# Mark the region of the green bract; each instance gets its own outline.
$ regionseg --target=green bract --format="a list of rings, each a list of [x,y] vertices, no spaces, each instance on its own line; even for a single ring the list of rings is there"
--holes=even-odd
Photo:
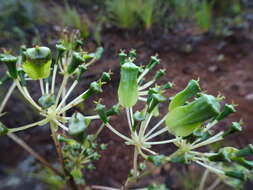
[[[194,96],[201,91],[200,87],[199,86],[198,81],[194,80],[190,80],[186,88],[182,91],[176,94],[172,99],[172,100],[169,105],[169,111],[171,111],[175,108],[179,106],[181,106],[185,104],[187,100],[188,100]]]
[[[3,63],[7,65],[10,76],[15,79],[17,78],[17,72],[16,63],[18,59],[17,57],[10,55],[1,54],[0,57],[0,63]]]
[[[26,50],[25,55],[25,61],[23,65],[22,65],[24,70],[28,76],[34,80],[36,80],[46,78],[49,76],[50,72],[51,64],[52,63],[51,56],[51,51],[49,48],[45,47],[37,47],[33,48],[30,48]]]
[[[121,75],[120,82],[118,90],[118,96],[120,105],[127,108],[135,105],[138,99],[138,87],[137,83],[139,67],[134,64],[135,63],[129,62],[125,62],[121,67]]]
[[[174,134],[176,136],[180,136],[184,137],[190,135],[196,128],[200,127],[203,123],[209,119],[216,117],[219,113],[220,107],[218,100],[214,97],[210,95],[202,94],[201,96],[192,102],[186,105],[177,107],[175,108],[167,114],[166,123],[166,125],[170,133]]]

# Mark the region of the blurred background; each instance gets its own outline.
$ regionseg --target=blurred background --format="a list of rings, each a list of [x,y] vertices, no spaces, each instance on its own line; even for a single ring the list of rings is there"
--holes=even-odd
[[[163,81],[173,81],[176,86],[171,92],[170,96],[186,86],[188,80],[199,78],[202,88],[212,95],[223,94],[226,98],[226,102],[237,104],[237,113],[221,123],[218,127],[228,128],[232,121],[244,120],[244,131],[231,137],[223,143],[212,147],[231,144],[239,148],[248,143],[253,143],[253,52],[253,0],[247,0],[65,0],[0,0],[0,52],[8,50],[14,53],[18,51],[20,46],[24,44],[29,47],[35,45],[45,45],[54,49],[55,44],[64,33],[70,33],[75,30],[79,30],[82,38],[85,42],[87,50],[93,50],[100,45],[106,49],[101,60],[91,67],[85,79],[81,81],[80,89],[77,90],[76,94],[87,88],[88,84],[99,77],[101,72],[111,70],[114,74],[112,82],[105,87],[103,101],[107,106],[117,103],[116,93],[119,80],[119,65],[117,55],[121,49],[129,50],[133,48],[137,50],[137,64],[147,64],[151,55],[158,54],[161,60],[160,68],[164,68],[168,71]],[[0,190],[40,190],[61,189],[59,184],[56,184],[54,180],[45,177],[45,171],[39,170],[34,158],[30,156],[6,137],[0,137]],[[105,129],[98,141],[108,144],[108,149],[102,153],[102,158],[95,164],[96,170],[85,173],[87,183],[111,186],[116,186],[124,181],[131,166],[131,148],[124,145],[121,140]],[[150,177],[142,180],[139,185],[141,186],[152,182],[164,184],[171,189],[180,190],[194,190],[199,182],[198,180],[203,173],[202,169],[195,166],[188,167],[179,165],[173,166],[167,166],[156,170]],[[11,113],[0,119],[9,127],[16,127],[38,119],[31,108],[23,103],[22,95],[15,92],[4,110]],[[42,155],[46,156],[52,162],[57,162],[47,127],[41,127],[17,134]],[[88,105],[80,105],[77,110],[85,113],[91,109]],[[120,131],[127,133],[127,122],[117,127]],[[0,99],[6,92],[7,86],[0,86]],[[162,146],[157,148],[165,154],[171,150],[167,147]],[[232,189],[226,185],[222,185],[216,189]],[[244,188],[249,190],[253,187],[249,182]],[[36,95],[36,85],[30,90]],[[116,118],[112,121],[116,124],[121,122]],[[0,75],[4,72],[4,68],[0,67]]]

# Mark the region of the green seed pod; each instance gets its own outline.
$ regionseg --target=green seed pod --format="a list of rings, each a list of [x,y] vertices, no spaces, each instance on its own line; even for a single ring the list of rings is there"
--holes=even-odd
[[[135,63],[129,62],[127,62],[121,66],[121,75],[120,82],[118,90],[118,96],[120,105],[127,108],[131,107],[135,105],[138,99],[138,88],[137,79],[138,75],[139,67],[134,64]]]
[[[96,105],[95,111],[98,112],[98,116],[99,115],[101,120],[105,123],[108,123],[108,120],[106,112],[106,107],[103,105],[99,103]]]
[[[18,58],[14,56],[10,55],[1,54],[0,57],[0,63],[2,63],[6,64],[7,67],[10,75],[12,78],[16,79],[18,75],[17,74],[17,67],[16,65]]]
[[[9,130],[5,125],[0,122],[0,136],[3,136],[7,134]]]
[[[78,67],[80,65],[85,62],[85,60],[81,54],[82,53],[76,52],[74,52],[72,56],[72,58],[70,64],[68,66],[67,70],[68,74],[72,74]]]
[[[158,80],[163,76],[165,75],[166,71],[165,69],[159,69],[161,70],[157,71],[154,77],[154,80]]]
[[[12,78],[8,75],[10,74],[5,74],[4,76],[0,78],[0,86]]]
[[[245,174],[243,172],[239,171],[226,171],[225,174],[226,176],[238,179],[244,181],[246,178]]]
[[[221,148],[218,153],[214,154],[216,155],[209,156],[209,158],[207,158],[211,161],[218,162],[231,162],[232,158],[233,160],[234,153],[238,151],[236,148],[230,147],[223,147],[225,148]]]
[[[154,94],[151,95],[151,100],[149,105],[148,108],[147,112],[150,113],[151,113],[158,104],[166,101],[166,98],[163,96],[159,94],[154,93]]]
[[[136,58],[136,54],[137,56],[136,51],[135,49],[131,49],[129,52],[129,57],[132,59]]]
[[[92,95],[96,93],[100,93],[104,91],[102,90],[101,86],[102,88],[102,84],[99,80],[99,82],[95,81],[91,83],[89,88],[86,93],[81,97],[86,100],[88,98]]]
[[[77,79],[75,80],[80,81],[82,74],[88,70],[86,66],[85,65],[81,65],[78,67],[77,78]]]
[[[231,104],[225,104],[224,109],[217,117],[216,120],[219,121],[223,119],[232,113],[236,112],[236,111],[233,105]]]
[[[119,54],[119,59],[120,65],[122,65],[126,62],[127,56],[127,54],[123,51],[122,50]]]
[[[120,106],[121,105],[117,104],[113,106],[111,106],[113,107],[109,109],[106,113],[107,116],[118,115],[120,112]]]
[[[171,111],[179,106],[183,106],[186,102],[188,100],[194,96],[201,91],[198,81],[194,80],[190,80],[186,88],[182,91],[176,94],[172,99],[172,100],[169,105],[169,111]]]
[[[238,151],[235,155],[238,157],[244,157],[248,156],[253,155],[253,145],[251,144],[248,145],[248,146]]]
[[[102,82],[109,82],[111,80],[111,76],[110,73],[106,72],[103,72],[101,78]]]
[[[242,166],[250,170],[252,170],[253,168],[253,161],[249,161],[244,159],[245,158],[237,158],[233,160]]]
[[[18,74],[20,81],[20,82],[22,86],[26,86],[27,83],[26,82],[25,72],[21,69],[19,71],[18,69]]]
[[[166,162],[166,156],[162,155],[150,155],[152,156],[148,156],[148,160],[152,162],[155,166],[160,166]]]
[[[148,69],[150,70],[154,68],[154,67],[160,63],[160,58],[159,60],[157,56],[151,56],[150,62],[147,66]]]
[[[23,65],[22,66],[27,75],[34,80],[42,79],[44,78],[48,78],[50,74],[52,60],[51,59],[51,51],[49,48],[45,47],[37,47],[33,48],[30,48],[26,50],[25,55],[25,61]]]
[[[79,140],[83,140],[84,136],[84,132],[87,128],[88,127],[85,117],[80,113],[74,113],[71,118],[69,122],[69,134],[74,137],[78,139]]]
[[[176,152],[176,154],[171,156],[171,160],[169,160],[173,163],[189,164],[191,161],[193,157],[187,153],[183,153],[179,154]]]
[[[99,47],[96,49],[95,55],[94,56],[96,60],[97,58],[97,60],[101,58],[104,51],[103,47]]]
[[[167,114],[166,123],[166,125],[168,129],[168,131],[176,136],[180,136],[184,137],[190,135],[195,129],[199,127],[206,121],[217,116],[219,114],[220,106],[218,100],[214,97],[210,95],[202,94],[199,98],[188,104],[184,106],[181,106],[177,107],[171,111]]]
[[[232,122],[232,124],[229,130],[225,131],[223,135],[223,137],[225,137],[236,132],[238,132],[242,131],[242,128],[240,123],[236,122]]]
[[[169,82],[165,84],[162,86],[162,89],[170,89],[175,85],[173,83]]]
[[[55,63],[57,64],[59,59],[63,56],[63,54],[67,49],[63,44],[59,43],[60,44],[56,44],[57,53],[56,62]]]

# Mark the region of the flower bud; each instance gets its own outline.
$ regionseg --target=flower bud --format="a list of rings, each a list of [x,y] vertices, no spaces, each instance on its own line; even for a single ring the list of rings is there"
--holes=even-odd
[[[88,126],[84,116],[80,113],[74,113],[71,118],[69,122],[69,134],[74,137],[78,139],[78,140],[82,140],[84,137],[84,132]]]
[[[188,100],[194,96],[201,91],[200,87],[199,86],[198,81],[194,80],[190,80],[186,88],[182,91],[176,94],[172,99],[172,100],[169,105],[169,111],[171,111],[177,107],[179,106],[183,106],[186,102]]]
[[[166,156],[162,155],[152,155],[148,157],[148,160],[152,162],[155,166],[160,166],[166,162]]]
[[[103,105],[99,103],[97,103],[95,110],[97,113],[98,111],[98,115],[99,115],[101,120],[105,123],[108,123],[108,120],[106,111],[106,107]]]
[[[44,95],[40,97],[38,101],[41,106],[45,109],[49,108],[50,107],[55,104],[55,102],[56,100],[54,95],[50,94],[44,94]]]
[[[127,108],[131,107],[135,105],[138,99],[138,88],[137,79],[138,75],[139,67],[135,65],[135,64],[131,62],[127,62],[121,66],[121,75],[120,82],[118,90],[118,96],[120,105]]]
[[[210,95],[202,94],[199,98],[190,103],[186,105],[177,107],[175,108],[167,114],[166,123],[166,125],[168,129],[168,131],[176,136],[180,136],[184,137],[190,135],[195,129],[199,127],[206,121],[217,116],[219,114],[220,106],[218,100],[214,97]]]
[[[122,65],[126,62],[127,56],[127,54],[123,51],[122,50],[119,54],[119,59],[120,65]]]
[[[238,151],[235,155],[238,157],[244,157],[248,156],[253,155],[253,145],[251,144],[248,145],[248,146]]]
[[[154,109],[159,103],[167,101],[165,100],[167,99],[163,96],[159,94],[154,93],[154,94],[151,95],[151,100],[149,105],[148,108],[147,112],[150,113],[154,110]]]
[[[17,70],[16,63],[18,59],[17,57],[10,55],[1,54],[0,57],[0,63],[2,63],[6,64],[7,67],[10,75],[12,78],[16,79],[18,75],[17,74]]]
[[[27,75],[34,80],[36,80],[46,78],[50,75],[51,65],[52,62],[51,57],[51,51],[49,48],[45,47],[37,47],[33,48],[30,48],[26,50],[25,55],[25,61],[23,65],[22,66]]]
[[[242,127],[241,127],[240,123],[236,122],[232,122],[232,124],[229,130],[225,131],[223,135],[223,137],[225,137],[236,132],[238,132],[242,131]]]
[[[217,117],[216,120],[219,121],[223,119],[232,113],[236,112],[236,111],[233,105],[231,104],[225,104],[224,109]]]
[[[157,71],[154,77],[154,80],[158,80],[163,76],[165,75],[166,70],[164,69],[159,69],[161,70]]]
[[[101,87],[102,87],[102,83],[100,82],[95,81],[91,83],[89,88],[86,93],[81,97],[85,100],[91,96],[92,95],[96,93],[101,93],[103,91]]]
[[[85,60],[81,54],[82,53],[76,52],[74,52],[72,56],[72,58],[70,64],[68,66],[67,70],[68,74],[72,74],[78,67],[80,65],[85,62]]]
[[[5,125],[0,122],[0,136],[3,136],[7,134],[9,130]]]
[[[150,62],[147,66],[148,69],[150,70],[154,68],[154,67],[160,63],[160,61],[157,56],[151,56]]]

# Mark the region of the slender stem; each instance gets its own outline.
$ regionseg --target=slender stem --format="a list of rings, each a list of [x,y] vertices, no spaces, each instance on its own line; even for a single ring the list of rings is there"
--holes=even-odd
[[[105,125],[103,124],[105,123],[101,124],[99,128],[95,134],[95,139],[96,139],[103,129]]]
[[[132,125],[134,125],[134,120],[133,111],[133,107],[131,107],[129,108],[131,121]]]
[[[62,92],[64,88],[67,83],[68,79],[68,75],[64,74],[64,76],[59,90],[57,96],[56,101],[56,105],[57,105],[61,96]]]
[[[49,94],[49,83],[47,79],[46,84],[46,94]]]
[[[152,114],[148,114],[147,113],[146,118],[141,124],[140,130],[140,134],[139,132],[141,138],[144,137],[145,132],[152,117]]]
[[[145,102],[147,101],[147,98],[139,97],[138,100]]]
[[[166,116],[164,116],[153,128],[149,131],[148,132],[145,136],[146,137],[147,137],[152,134],[152,132],[156,130],[157,128],[161,126],[161,123],[162,125],[165,120],[166,120]]]
[[[138,94],[139,96],[143,96],[148,95],[148,91],[139,91]]]
[[[59,161],[63,171],[64,171],[64,176],[65,176],[68,183],[70,187],[74,190],[78,190],[78,188],[74,181],[73,177],[69,173],[65,167],[62,153],[61,148],[61,146],[59,140],[57,138],[56,129],[57,131],[55,124],[56,123],[50,122],[50,125],[52,138],[54,142],[56,149]]]
[[[221,180],[220,178],[217,178],[213,183],[207,190],[213,190],[220,184]]]
[[[172,143],[177,141],[177,139],[173,139],[169,140],[161,141],[151,142],[147,142],[144,144],[153,145],[166,144]]]
[[[142,86],[141,86],[137,89],[140,91],[145,89],[151,86],[155,81],[156,80],[152,80],[146,83]]]
[[[146,138],[146,142],[147,141],[163,133],[167,131],[167,129],[166,128],[162,128],[162,129],[151,135]]]
[[[221,132],[212,137],[208,139],[207,140],[197,144],[191,147],[193,148],[191,149],[195,149],[209,144],[222,140],[224,138],[222,136],[224,132]]]
[[[201,179],[200,184],[198,190],[204,190],[205,184],[206,181],[209,174],[209,170],[206,169]]]
[[[75,106],[85,100],[82,98],[88,91],[87,89],[86,91],[81,94],[69,103],[64,107],[61,109],[60,113],[66,112],[66,111]]]
[[[30,124],[15,128],[10,129],[9,132],[9,133],[13,133],[27,129],[32,127],[44,125],[48,122],[47,119],[43,119],[43,120],[36,122]]]
[[[43,79],[40,79],[39,81],[40,85],[41,93],[43,96],[45,93],[43,81]]]
[[[115,129],[108,123],[107,123],[104,125],[108,128],[114,133],[123,139],[129,142],[132,142],[132,140],[119,132]]]
[[[137,165],[138,161],[138,151],[136,147],[135,146],[134,151],[133,164],[134,176],[137,177],[138,171]]]
[[[129,110],[127,107],[126,110],[125,108],[126,112],[128,124],[130,131],[132,131],[132,124],[130,116]]]
[[[11,86],[8,90],[8,91],[3,100],[0,106],[0,112],[1,114],[6,104],[10,97],[16,86],[16,84],[14,81]]]
[[[64,130],[67,131],[69,130],[68,127],[67,127],[63,124],[58,121],[59,120],[54,120],[55,123]]]
[[[145,69],[139,77],[138,79],[138,83],[142,80],[145,75],[150,71],[149,69]]]
[[[122,189],[116,188],[108,187],[96,185],[92,185],[91,188],[91,189],[104,190],[120,190]]]
[[[51,93],[54,94],[55,86],[56,76],[58,67],[57,62],[54,66],[52,79],[51,88]]]
[[[36,104],[29,94],[29,93],[26,88],[22,88],[22,87],[19,82],[20,81],[15,80],[17,81],[15,81],[20,92],[28,102],[38,110],[40,111],[42,110],[41,107]]]
[[[75,80],[72,85],[69,89],[67,93],[61,101],[61,102],[58,106],[56,110],[58,112],[63,104],[65,104],[65,102],[71,93],[78,83],[78,82],[79,81]]]
[[[39,161],[46,167],[53,171],[56,174],[60,176],[63,176],[60,171],[59,171],[53,167],[52,167],[50,163],[48,162],[42,157],[37,153],[28,145],[21,139],[19,137],[14,134],[7,134],[8,137],[12,139],[12,140],[18,144],[24,149],[28,152]]]
[[[204,167],[212,172],[219,174],[224,175],[224,172],[223,171],[208,165],[204,163],[199,161],[195,161],[195,162]]]
[[[141,147],[142,149],[154,155],[157,155],[157,153],[145,147]]]

